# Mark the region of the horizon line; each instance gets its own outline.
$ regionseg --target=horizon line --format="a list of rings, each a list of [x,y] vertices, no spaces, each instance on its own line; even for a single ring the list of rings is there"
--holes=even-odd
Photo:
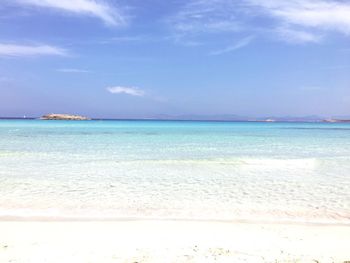
[[[332,123],[332,121],[337,122],[350,122],[350,119],[331,118],[303,119],[303,117],[276,117],[276,119],[269,117],[264,118],[264,117],[253,119],[221,119],[193,119],[179,118],[173,117],[175,118],[92,118],[88,120],[93,121],[184,121],[191,122],[189,121],[203,122],[249,122],[272,123],[281,123],[286,122],[291,123],[295,122],[302,123]],[[27,117],[5,116],[0,116],[0,120],[40,120],[40,117],[32,117],[34,116]],[[279,118],[286,118],[284,119],[277,119]],[[80,119],[75,121],[81,121]]]

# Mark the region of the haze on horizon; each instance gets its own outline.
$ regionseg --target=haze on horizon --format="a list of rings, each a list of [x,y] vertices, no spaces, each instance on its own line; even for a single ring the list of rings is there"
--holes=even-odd
[[[0,116],[39,116],[51,112],[80,114],[98,118],[142,118],[163,115],[209,115],[232,114],[244,116],[302,116],[306,115],[335,116],[350,116],[350,2],[338,0],[192,0],[168,1],[148,0],[144,1],[84,0],[0,0]]]

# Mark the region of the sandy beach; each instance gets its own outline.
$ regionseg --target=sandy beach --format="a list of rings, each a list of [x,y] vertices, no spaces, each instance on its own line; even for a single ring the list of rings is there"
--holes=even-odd
[[[0,263],[15,262],[35,263],[42,262],[72,262],[76,263],[85,262],[105,263],[110,262],[339,262],[343,263],[350,260],[350,226],[342,225],[318,225],[224,222],[194,221],[138,221],[4,221],[0,222]]]

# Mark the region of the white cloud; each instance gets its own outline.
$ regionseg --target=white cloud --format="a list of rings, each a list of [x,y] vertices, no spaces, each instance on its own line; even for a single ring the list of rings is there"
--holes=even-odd
[[[58,47],[47,45],[24,45],[12,44],[0,43],[0,56],[16,57],[35,56],[51,55],[60,56],[66,56],[68,52],[64,49]]]
[[[107,91],[108,91],[113,94],[125,94],[133,96],[144,96],[145,94],[146,93],[142,90],[136,87],[128,87],[118,86],[115,86],[111,87],[107,87]]]
[[[240,40],[236,43],[233,45],[227,47],[223,49],[211,52],[210,55],[219,55],[234,51],[244,47],[250,44],[254,38],[253,36],[249,36]]]
[[[257,7],[267,14],[281,20],[284,23],[323,30],[329,30],[336,31],[347,34],[350,34],[350,1],[326,0],[291,0],[287,1],[273,0],[247,0],[253,7]]]
[[[67,73],[90,73],[91,71],[79,69],[69,68],[64,68],[60,69],[57,69],[58,72]]]
[[[246,32],[250,34],[265,36],[273,36],[275,39],[297,44],[306,43],[316,43],[320,42],[327,37],[327,34],[334,32],[342,34],[346,36],[350,36],[350,1],[339,0],[246,0],[190,0],[179,10],[177,14],[170,19],[170,25],[175,31],[185,36],[190,37],[211,33],[211,34],[224,33],[233,35],[237,32]]]
[[[80,15],[85,15],[92,16],[98,18],[104,22],[105,24],[114,26],[118,25],[125,24],[125,18],[121,11],[112,6],[105,1],[99,0],[15,0],[17,3],[34,7],[49,8]]]

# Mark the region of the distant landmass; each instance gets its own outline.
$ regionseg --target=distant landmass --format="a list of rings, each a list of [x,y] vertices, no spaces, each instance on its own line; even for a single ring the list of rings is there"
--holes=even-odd
[[[39,119],[46,120],[107,120],[165,120],[174,121],[178,120],[189,121],[218,121],[241,122],[310,122],[343,123],[350,123],[350,116],[339,116],[325,117],[315,115],[303,116],[276,116],[254,117],[234,115],[227,114],[217,115],[170,115],[162,114],[150,116],[144,116],[129,118],[125,117],[105,118],[91,118],[84,116],[72,114],[60,114],[52,113],[41,116]],[[38,117],[28,117],[25,116],[21,117],[0,117],[0,119],[38,119]]]
[[[154,119],[169,120],[194,120],[203,121],[207,120],[216,121],[227,121],[262,122],[321,122],[326,118],[314,115],[300,117],[290,116],[279,116],[253,117],[234,115],[222,114],[224,115],[179,115],[175,116],[167,115],[158,115],[154,117]]]
[[[324,122],[335,123],[350,123],[350,119],[328,119],[324,120]]]
[[[46,114],[48,115],[44,115],[39,119],[46,120],[90,120],[90,118],[83,116],[78,115],[64,114]]]

